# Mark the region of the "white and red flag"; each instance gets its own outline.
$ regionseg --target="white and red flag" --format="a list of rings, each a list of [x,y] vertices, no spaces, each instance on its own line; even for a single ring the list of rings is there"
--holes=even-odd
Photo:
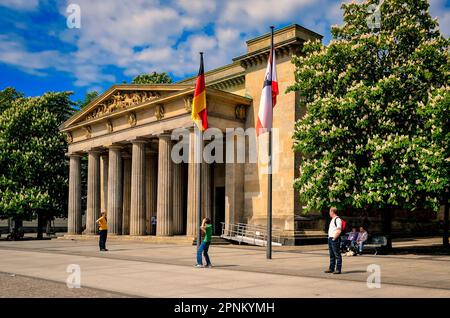
[[[277,79],[276,65],[275,58],[275,51],[272,46],[269,56],[268,64],[266,69],[262,93],[261,96],[259,108],[258,119],[256,126],[256,132],[258,136],[263,133],[272,128],[273,116],[273,109],[276,104],[277,95],[279,94]]]

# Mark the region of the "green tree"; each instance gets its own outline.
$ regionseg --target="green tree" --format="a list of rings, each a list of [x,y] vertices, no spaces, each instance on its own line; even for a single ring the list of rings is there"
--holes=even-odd
[[[294,187],[300,192],[300,200],[306,203],[306,211],[313,209],[324,209],[333,205],[341,209],[369,209],[383,211],[384,231],[388,236],[388,247],[391,247],[391,215],[394,208],[413,210],[420,208],[438,210],[445,189],[450,183],[448,130],[448,126],[449,59],[449,40],[441,36],[437,21],[430,18],[428,2],[424,0],[385,0],[381,6],[381,24],[379,29],[371,29],[369,7],[379,2],[374,0],[367,0],[362,3],[343,4],[344,25],[332,27],[332,39],[327,47],[318,42],[305,43],[302,56],[294,57],[296,82],[287,91],[298,91],[302,97],[301,107],[306,107],[306,115],[295,124],[294,149],[301,154],[300,175],[294,182]],[[444,128],[448,133],[443,137]]]
[[[91,102],[96,99],[99,95],[100,94],[96,91],[90,91],[92,92],[87,92],[84,99],[79,101],[77,103],[80,109],[80,110],[84,108]]]
[[[132,84],[169,84],[173,82],[172,78],[166,73],[165,72],[159,73],[154,72],[150,74],[142,74],[137,76],[132,80]]]
[[[0,92],[0,113],[1,113],[12,106],[11,105],[14,101],[15,100],[23,96],[24,95],[19,92],[17,92],[14,88],[8,87],[1,91]]]
[[[71,93],[47,93],[39,97],[25,98],[20,94],[10,89],[0,92],[1,106],[3,110],[0,115],[0,219],[12,218],[16,221],[38,219],[38,238],[42,238],[42,229],[45,221],[57,216],[64,216],[67,204],[68,164],[65,155],[67,144],[64,134],[60,133],[58,127],[64,121],[73,113],[74,103],[69,100]]]
[[[445,192],[443,195],[444,213],[444,226],[443,245],[450,248],[449,235],[449,209],[450,191],[449,187],[450,159],[450,91],[448,86],[433,90],[430,95],[427,103],[419,103],[418,115],[424,119],[424,128],[427,132],[426,137],[428,138],[427,143],[428,147],[424,147],[423,151],[431,155],[424,159],[428,159],[427,166],[433,166],[435,163],[433,154],[442,151],[444,155],[440,158],[446,158],[438,168],[443,169],[447,174],[447,184]]]

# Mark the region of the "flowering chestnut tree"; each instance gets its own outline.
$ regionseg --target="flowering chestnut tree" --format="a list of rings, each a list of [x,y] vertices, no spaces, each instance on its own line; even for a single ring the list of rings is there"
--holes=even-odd
[[[440,34],[438,22],[430,17],[428,1],[422,0],[386,0],[379,6],[380,24],[376,30],[370,22],[372,12],[370,8],[379,3],[375,0],[367,0],[361,3],[342,4],[344,25],[331,27],[333,38],[327,47],[318,41],[305,43],[302,55],[292,58],[296,67],[295,82],[287,91],[297,91],[302,95],[300,107],[306,107],[306,114],[296,122],[294,136],[294,150],[301,154],[300,174],[294,183],[306,211],[336,206],[341,209],[362,208],[382,210],[389,223],[390,211],[394,208],[413,210],[419,208],[439,210],[445,188],[450,184],[449,121],[449,85],[450,81],[449,41]]]
[[[50,92],[38,97],[30,97],[26,98],[12,88],[8,88],[0,92],[0,219],[12,218],[16,221],[30,220],[38,218],[38,237],[42,237],[42,228],[44,220],[50,220],[54,217],[64,216],[66,212],[68,165],[65,155],[67,144],[64,134],[59,131],[59,125],[73,113],[74,103],[69,100],[71,93],[66,92],[56,93]]]

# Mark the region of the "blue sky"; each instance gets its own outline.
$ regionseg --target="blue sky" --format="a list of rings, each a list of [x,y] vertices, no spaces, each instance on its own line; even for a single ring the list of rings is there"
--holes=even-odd
[[[84,98],[85,92],[95,90],[102,92],[115,83],[129,82],[136,74],[167,71],[177,80],[195,74],[198,68],[198,51],[205,51],[205,69],[207,70],[230,63],[232,58],[245,53],[245,40],[267,32],[270,24],[279,28],[293,23],[297,23],[323,35],[325,44],[330,40],[329,26],[342,23],[341,1],[337,0],[175,0],[74,0],[70,1],[44,0],[0,0],[0,89],[11,86],[31,97],[49,91],[74,91],[73,100]],[[442,31],[446,36],[450,36],[450,0],[430,0],[430,15],[438,18]],[[68,28],[66,21],[69,14],[65,11],[72,2],[81,8],[81,28]]]

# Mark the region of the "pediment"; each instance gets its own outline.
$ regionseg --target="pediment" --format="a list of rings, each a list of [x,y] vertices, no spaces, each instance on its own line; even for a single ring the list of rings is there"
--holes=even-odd
[[[157,91],[142,91],[137,90],[135,91],[131,91],[117,90],[113,95],[106,99],[98,103],[95,108],[86,114],[82,119],[82,121],[85,121],[101,117],[114,112],[126,109],[130,107],[136,106],[146,102],[151,102],[161,98],[161,93]]]
[[[74,115],[65,122],[61,128],[66,128],[70,126],[84,122],[88,122],[92,120],[107,116],[120,111],[137,106],[153,102],[159,99],[167,97],[173,94],[191,87],[193,85],[115,85],[88,105],[82,110]]]
[[[109,133],[113,131],[112,121],[120,117],[125,117],[132,128],[136,125],[136,114],[151,109],[155,117],[158,121],[166,117],[165,110],[165,105],[181,100],[176,106],[183,108],[185,113],[191,112],[192,97],[195,89],[193,85],[166,85],[137,87],[133,86],[115,85],[87,106],[81,111],[75,114],[60,126],[60,131],[66,132],[71,144],[74,131],[82,131],[85,138],[91,138],[92,126],[100,123],[104,123]],[[209,87],[206,87],[207,103],[214,108],[217,104],[234,105],[233,114],[225,108],[213,110],[210,115],[219,114],[233,120],[237,119],[244,120],[246,109],[252,102],[251,98],[246,97],[234,94]]]

